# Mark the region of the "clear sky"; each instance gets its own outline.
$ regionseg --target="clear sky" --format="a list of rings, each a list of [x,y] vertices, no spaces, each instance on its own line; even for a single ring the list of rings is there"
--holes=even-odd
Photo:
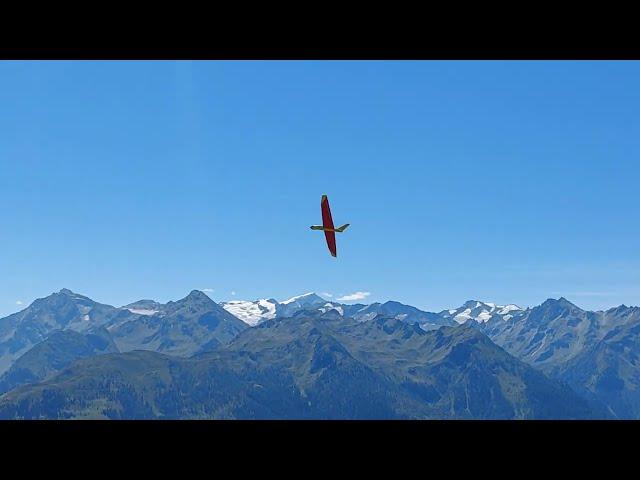
[[[529,306],[560,295],[587,309],[640,303],[640,193],[640,62],[121,62],[0,62],[0,315],[15,312],[34,299],[66,287],[102,302],[120,305],[145,297],[164,301],[184,297],[191,289],[206,289],[213,300],[283,298],[310,291],[344,295],[369,291],[365,302],[396,300],[429,310],[457,307],[468,298]],[[352,223],[346,233],[338,235],[338,259],[330,257],[321,232],[310,231],[309,225],[320,222],[320,196],[328,193],[336,224]]]

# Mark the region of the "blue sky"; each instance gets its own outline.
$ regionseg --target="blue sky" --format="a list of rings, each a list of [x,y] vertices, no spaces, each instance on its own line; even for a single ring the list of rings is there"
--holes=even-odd
[[[327,292],[337,296],[369,291],[366,302],[394,299],[432,311],[457,306],[467,299],[530,305],[561,295],[588,309],[640,303],[640,226],[638,222],[640,159],[640,62],[103,62],[0,62],[0,315],[19,310],[34,299],[66,287],[105,303],[120,305],[145,297],[165,301],[182,297],[192,289],[209,289],[213,299],[274,297],[280,300],[306,291]],[[320,221],[320,197],[328,193],[336,224],[351,223],[349,230],[338,237],[338,259],[328,255],[322,234],[307,227]]]

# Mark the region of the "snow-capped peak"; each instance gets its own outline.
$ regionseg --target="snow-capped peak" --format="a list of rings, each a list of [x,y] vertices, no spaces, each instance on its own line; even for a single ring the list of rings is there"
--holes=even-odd
[[[336,309],[342,316],[342,308],[340,304],[333,305],[312,292],[302,294],[281,302],[271,299],[260,299],[255,301],[233,300],[219,303],[221,306],[230,313],[249,325],[254,326],[264,321],[276,318],[291,316],[300,310],[307,309],[318,309],[325,312],[331,309]]]
[[[446,310],[440,313],[446,318],[451,318],[460,324],[472,319],[480,323],[488,322],[492,317],[497,316],[501,317],[505,321],[513,318],[515,313],[522,311],[520,307],[514,304],[504,305],[498,305],[494,303],[484,302],[473,300],[469,300],[463,304],[460,308],[453,310]]]
[[[283,305],[287,305],[296,302],[303,304],[311,302],[317,303],[319,301],[326,301],[313,292],[309,292],[304,294],[292,297],[279,303]]]
[[[522,308],[514,304],[508,304],[510,305],[503,306],[499,306],[497,307],[501,309],[498,312],[498,314],[503,315],[505,315],[512,311],[517,311],[522,310]]]

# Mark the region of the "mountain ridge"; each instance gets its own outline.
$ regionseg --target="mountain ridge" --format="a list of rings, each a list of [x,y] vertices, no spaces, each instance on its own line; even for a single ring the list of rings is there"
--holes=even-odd
[[[376,419],[409,418],[577,418],[593,415],[591,408],[568,388],[536,371],[508,354],[475,328],[463,325],[428,331],[394,318],[379,316],[366,323],[343,317],[335,312],[307,311],[281,320],[273,319],[239,333],[234,340],[218,349],[189,358],[174,357],[155,352],[135,352],[108,354],[80,360],[50,379],[38,384],[20,387],[0,397],[0,418],[206,418],[326,418]],[[412,348],[401,348],[405,342]]]
[[[112,354],[87,345],[85,337],[102,328],[120,353],[143,350],[170,355],[174,358],[203,358],[266,328],[276,328],[279,322],[304,324],[312,318],[319,333],[327,325],[339,325],[343,328],[362,329],[358,345],[369,345],[369,351],[347,349],[354,361],[375,369],[377,351],[387,355],[401,355],[404,362],[412,362],[409,351],[421,348],[422,333],[446,331],[457,326],[481,333],[501,350],[551,379],[567,385],[597,411],[605,411],[617,418],[640,418],[640,398],[634,393],[640,390],[636,326],[640,321],[640,308],[623,305],[599,311],[584,310],[563,297],[547,299],[539,305],[524,309],[512,304],[506,306],[470,299],[457,308],[440,312],[427,312],[393,300],[366,305],[331,302],[312,292],[290,298],[281,302],[271,299],[235,304],[256,309],[257,320],[253,326],[229,311],[229,302],[217,303],[202,291],[193,290],[182,299],[165,303],[144,299],[119,307],[103,304],[65,288],[46,297],[37,299],[24,309],[0,320],[0,390],[9,393],[28,383],[37,385],[83,359]],[[323,340],[318,352],[330,351],[339,356],[340,347],[331,342],[349,342],[337,329]],[[379,345],[370,342],[365,331],[375,336],[381,330],[393,340]],[[485,368],[493,368],[485,360],[499,354],[486,352],[476,361]],[[406,380],[414,374],[397,368]],[[431,391],[429,387],[413,385],[419,392]],[[388,380],[391,371],[377,372]],[[402,385],[401,376],[392,377]],[[414,404],[414,413],[423,408]],[[439,348],[435,343],[431,345],[435,352]],[[236,380],[240,386],[243,381],[239,376]]]

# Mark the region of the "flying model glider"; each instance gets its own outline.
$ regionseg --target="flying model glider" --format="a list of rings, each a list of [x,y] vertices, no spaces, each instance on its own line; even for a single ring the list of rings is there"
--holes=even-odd
[[[337,257],[337,252],[335,234],[336,232],[341,233],[351,224],[345,224],[335,229],[333,222],[327,195],[322,195],[321,202],[321,208],[323,225],[313,225],[309,228],[313,230],[320,230],[324,231],[327,244],[330,252],[333,257]]]

